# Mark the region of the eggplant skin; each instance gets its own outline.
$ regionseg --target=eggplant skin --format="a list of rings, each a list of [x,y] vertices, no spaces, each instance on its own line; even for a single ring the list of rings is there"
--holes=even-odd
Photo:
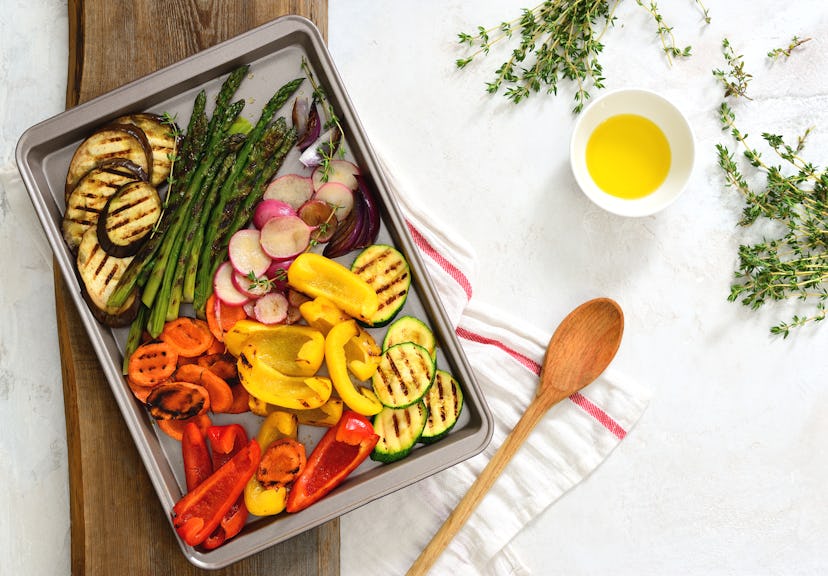
[[[134,181],[121,186],[107,201],[97,220],[97,234],[99,243],[109,255],[121,258],[135,255],[148,237],[161,216],[162,203],[157,191],[149,182]]]
[[[146,173],[137,165],[127,159],[111,159],[92,169],[81,178],[66,200],[66,207],[61,224],[64,240],[72,251],[76,252],[82,237],[88,228],[96,226],[100,215],[110,198],[124,185],[130,182],[146,180]]]
[[[90,297],[88,292],[85,287],[82,290],[83,297],[95,319],[104,326],[115,328],[128,327],[136,319],[141,303],[140,298],[137,297],[137,291],[129,296],[126,303],[121,307],[116,309],[112,307],[100,308]]]
[[[131,295],[123,306],[114,309],[106,304],[121,277],[132,258],[119,258],[111,256],[105,252],[98,241],[96,228],[89,228],[84,234],[79,246],[76,265],[83,285],[84,297],[96,318],[104,325],[112,327],[127,325],[134,318],[138,310],[137,303],[138,299],[136,294]]]
[[[151,147],[144,131],[137,126],[130,124],[113,123],[98,129],[78,146],[71,160],[67,174],[65,188],[65,198],[69,196],[82,177],[92,169],[113,158],[121,158],[129,160],[137,165],[145,172],[149,174],[152,168],[153,156]]]
[[[172,170],[172,160],[176,155],[179,142],[176,134],[180,133],[180,129],[176,125],[172,125],[161,115],[145,112],[126,115],[118,118],[114,122],[118,124],[131,124],[136,126],[144,132],[151,150],[152,160],[150,172],[150,182],[157,187],[166,181]]]

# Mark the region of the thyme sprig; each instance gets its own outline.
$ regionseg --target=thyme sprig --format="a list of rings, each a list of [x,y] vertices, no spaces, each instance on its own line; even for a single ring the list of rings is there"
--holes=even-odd
[[[179,157],[177,148],[181,140],[182,132],[177,123],[177,116],[171,114],[165,111],[162,115],[162,123],[169,128],[168,136],[172,137],[176,145],[176,151],[167,154],[167,158],[170,163],[169,173],[166,180],[167,186],[167,193],[162,204],[161,213],[152,228],[151,235],[156,235],[166,211],[171,194],[169,193],[177,179],[174,178],[176,163]]]
[[[747,89],[748,85],[752,79],[752,75],[744,71],[743,55],[735,53],[728,39],[724,38],[722,42],[722,51],[727,67],[724,69],[714,69],[713,75],[720,80],[725,89],[724,93],[725,97],[743,97],[749,100],[751,99],[747,94]]]
[[[771,333],[787,339],[792,329],[825,319],[828,299],[828,171],[819,168],[801,156],[810,128],[798,137],[795,145],[789,145],[781,135],[762,133],[762,139],[784,164],[778,165],[765,161],[759,150],[748,144],[748,136],[736,126],[734,111],[723,101],[719,112],[722,129],[728,131],[741,148],[749,166],[765,176],[764,184],[758,187],[750,184],[731,151],[725,145],[717,144],[718,162],[724,172],[726,185],[740,192],[745,202],[739,225],[746,227],[762,221],[780,223],[784,232],[775,238],[765,238],[752,244],[742,244],[738,251],[738,267],[728,298],[730,302],[738,301],[752,309],[758,309],[769,301],[795,300],[812,305],[813,313],[804,315],[795,314],[790,320],[781,322],[770,329]]]
[[[519,17],[488,28],[479,25],[474,33],[462,32],[458,34],[459,44],[466,48],[466,55],[454,61],[457,68],[463,69],[480,57],[486,56],[498,43],[511,44],[511,56],[495,71],[493,80],[486,82],[486,91],[492,95],[502,90],[508,100],[518,104],[533,93],[557,94],[560,81],[569,81],[575,85],[573,113],[581,112],[590,95],[590,90],[604,88],[603,69],[598,59],[604,47],[601,41],[603,34],[616,22],[615,11],[621,0],[547,0],[530,9],[524,9]],[[648,11],[654,19],[664,52],[671,63],[674,57],[691,55],[691,47],[677,48],[671,28],[664,21],[654,1],[635,0]],[[694,0],[702,11],[706,22],[710,20],[708,12],[700,0]]]
[[[673,28],[667,25],[659,11],[657,3],[652,0],[645,4],[644,0],[636,0],[637,4],[649,12],[655,22],[657,28],[657,32],[664,52],[671,65],[674,57],[689,57],[693,49],[689,45],[682,49],[677,47],[675,37],[673,33]],[[709,23],[709,17],[704,7],[705,18]]]
[[[767,53],[768,59],[777,60],[782,57],[786,59],[790,57],[795,50],[805,43],[811,40],[811,38],[801,38],[796,35],[794,35],[788,45],[784,47],[779,47],[771,50]]]

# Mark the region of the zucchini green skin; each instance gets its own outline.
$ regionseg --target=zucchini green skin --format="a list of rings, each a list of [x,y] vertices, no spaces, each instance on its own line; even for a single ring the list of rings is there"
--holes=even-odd
[[[393,462],[404,458],[409,455],[420,438],[428,418],[428,410],[423,402],[418,402],[405,408],[397,409],[385,408],[373,418],[373,428],[380,438],[370,456],[372,460],[385,463]]]
[[[370,285],[375,291],[379,298],[379,306],[377,312],[366,322],[360,321],[365,327],[383,327],[392,321],[405,304],[411,282],[411,276],[409,264],[402,254],[394,247],[382,244],[374,244],[364,249],[355,259],[351,266],[351,270]]]
[[[452,375],[445,371],[437,369],[433,384],[423,399],[429,413],[428,419],[420,440],[425,444],[433,443],[445,437],[456,424],[462,411],[464,397],[460,385]]]
[[[383,405],[392,408],[403,408],[416,403],[422,399],[432,385],[435,377],[436,367],[435,361],[427,349],[412,342],[404,342],[388,348],[383,354],[376,372],[372,377],[372,383],[375,394]]]
[[[391,323],[386,332],[382,345],[383,352],[397,343],[408,342],[413,342],[422,346],[427,349],[434,358],[436,354],[436,340],[432,331],[424,322],[413,316],[406,315],[398,318]]]

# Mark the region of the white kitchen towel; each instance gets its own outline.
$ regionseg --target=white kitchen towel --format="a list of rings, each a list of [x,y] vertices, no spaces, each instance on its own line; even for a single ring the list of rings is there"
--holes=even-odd
[[[481,454],[343,516],[341,523],[342,574],[403,575],[431,539],[518,420],[536,392],[541,363],[552,330],[540,330],[471,297],[476,263],[473,250],[432,216],[424,212],[391,168],[385,171],[412,233],[496,421],[492,442]],[[609,368],[596,382],[552,408],[528,439],[463,528],[432,569],[431,574],[459,576],[530,574],[508,544],[530,521],[597,468],[630,431],[649,403],[650,390]]]

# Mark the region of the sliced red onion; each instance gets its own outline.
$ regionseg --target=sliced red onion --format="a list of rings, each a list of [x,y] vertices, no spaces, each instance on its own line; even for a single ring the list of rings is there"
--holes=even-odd
[[[300,161],[305,167],[312,168],[321,164],[324,157],[330,157],[334,155],[339,146],[341,138],[341,131],[335,126],[327,131],[302,153],[300,157]]]

